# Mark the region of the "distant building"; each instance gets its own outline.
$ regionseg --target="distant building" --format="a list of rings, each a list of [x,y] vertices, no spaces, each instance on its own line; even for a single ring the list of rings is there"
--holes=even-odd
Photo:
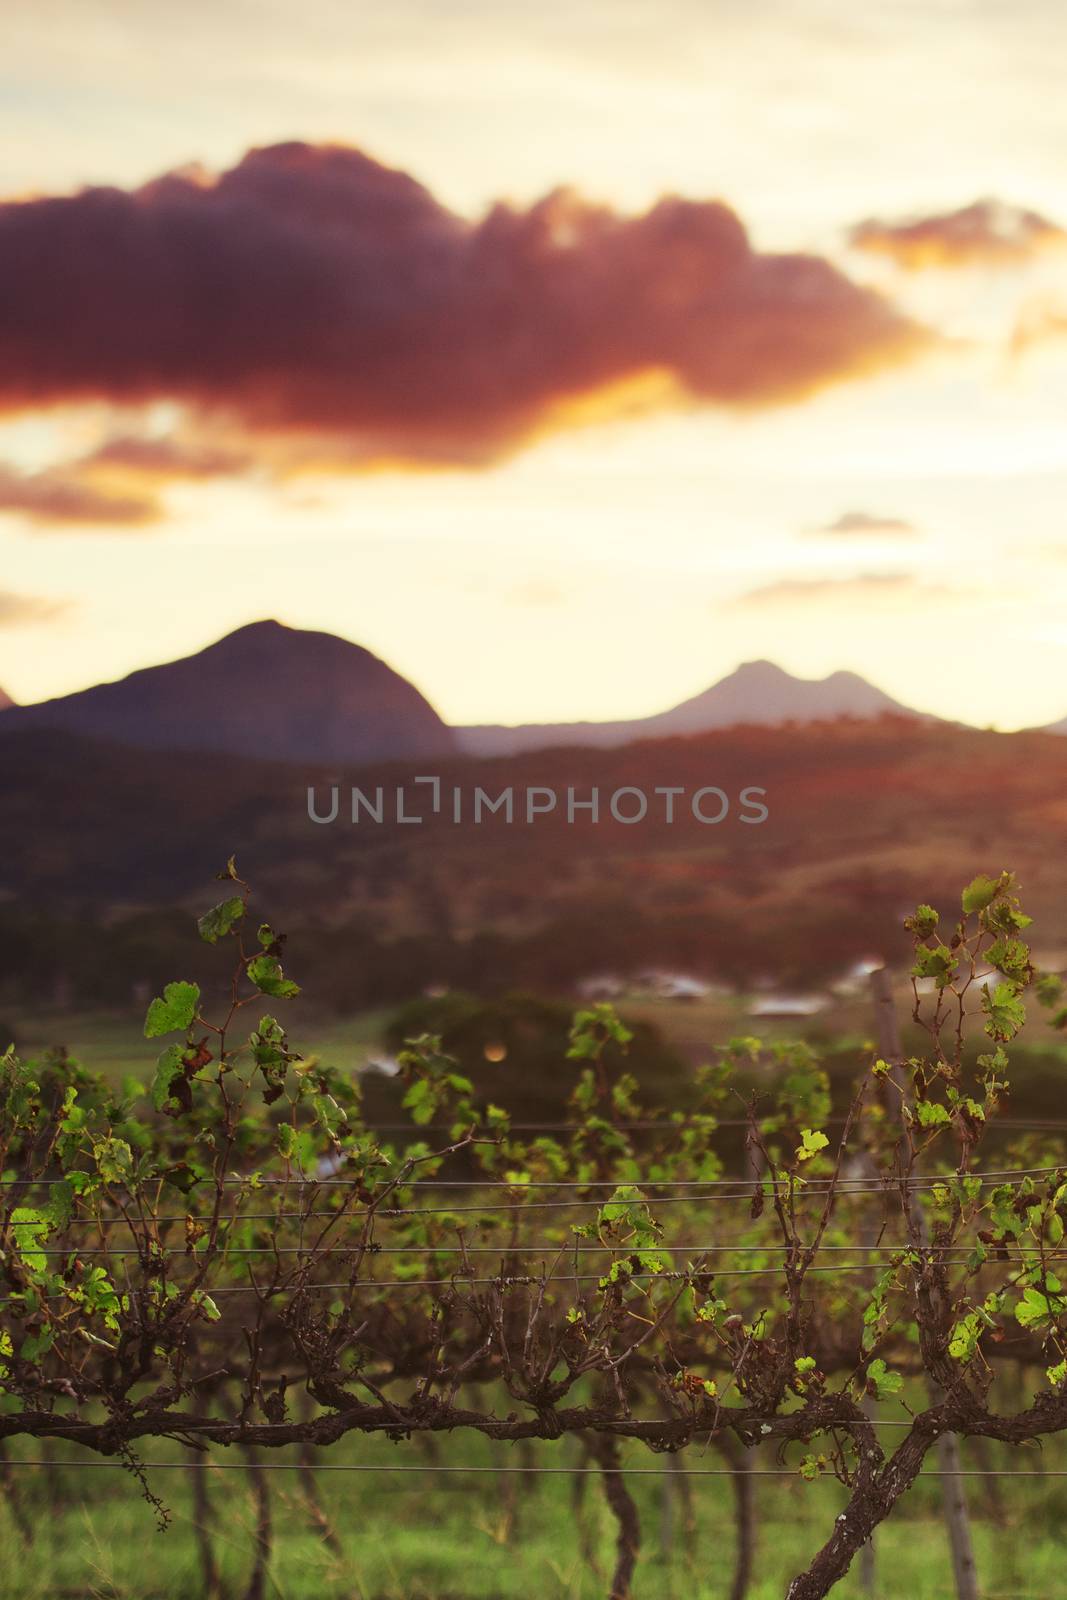
[[[829,1003],[829,997],[824,994],[790,994],[774,993],[756,997],[748,1010],[752,1017],[767,1019],[808,1017],[825,1009]]]
[[[590,1001],[618,999],[626,988],[624,982],[619,976],[612,974],[596,974],[583,979],[577,985],[577,993],[581,999]]]
[[[375,1073],[388,1077],[396,1077],[400,1072],[400,1064],[394,1056],[382,1054],[378,1054],[367,1058],[359,1070],[364,1073]]]
[[[843,996],[857,995],[865,992],[869,986],[869,981],[872,974],[884,966],[882,959],[867,957],[854,962],[839,979],[832,984],[834,993]]]

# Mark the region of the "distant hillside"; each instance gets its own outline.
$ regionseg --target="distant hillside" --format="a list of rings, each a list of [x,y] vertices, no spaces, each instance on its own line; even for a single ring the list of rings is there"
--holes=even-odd
[[[872,719],[889,713],[918,718],[917,714],[852,672],[838,671],[821,680],[802,679],[765,660],[746,663],[710,688],[671,709],[645,718],[611,722],[470,726],[455,729],[463,753],[478,755],[507,755],[535,749],[581,745],[610,748],[645,739],[702,733],[738,725],[777,725],[789,722],[820,722],[844,716]]]
[[[497,760],[455,756],[434,763],[445,793],[484,784],[493,794],[543,785],[606,796],[621,786],[719,786],[734,797],[749,783],[764,787],[770,816],[763,826],[744,826],[735,809],[721,826],[703,826],[683,804],[673,824],[620,825],[604,805],[598,824],[585,813],[571,825],[562,804],[532,826],[496,815],[476,825],[466,804],[457,826],[450,806],[429,814],[424,790],[412,793],[421,826],[351,821],[344,808],[332,827],[308,822],[307,786],[382,784],[388,790],[427,770],[420,759],[362,770],[332,762],[281,763],[231,756],[195,761],[176,751],[147,752],[45,729],[14,734],[0,768],[0,930],[0,970],[11,993],[71,992],[86,1006],[127,999],[129,983],[189,976],[189,914],[162,908],[204,906],[212,875],[232,851],[257,890],[258,903],[292,938],[293,969],[319,1002],[345,1009],[384,1004],[439,984],[485,992],[559,989],[588,974],[664,969],[750,986],[766,973],[805,988],[868,956],[902,958],[902,917],[921,899],[952,915],[963,882],[1010,865],[1022,879],[1043,965],[1067,966],[1067,739],[1039,732],[1006,734],[891,716],[772,728],[748,726],[609,749],[577,748]]]
[[[0,718],[0,736],[31,730],[57,730],[146,749],[216,751],[288,761],[330,761],[360,764],[370,761],[448,755],[455,747],[454,736],[424,697],[412,685],[366,649],[330,634],[290,629],[271,620],[245,626],[192,656],[138,671],[124,679],[37,704],[10,708]]]

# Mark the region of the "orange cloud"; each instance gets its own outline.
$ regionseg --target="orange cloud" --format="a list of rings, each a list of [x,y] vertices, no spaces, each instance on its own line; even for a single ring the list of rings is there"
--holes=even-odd
[[[736,215],[725,204],[665,198],[641,216],[625,216],[561,190],[525,210],[500,203],[475,223],[450,212],[415,180],[352,149],[291,143],[253,151],[219,177],[179,171],[131,192],[113,188],[0,205],[0,410],[17,411],[82,399],[128,404],[174,399],[227,440],[254,433],[301,444],[309,454],[356,467],[384,459],[433,465],[490,462],[550,426],[572,426],[617,394],[623,407],[658,390],[661,405],[692,401],[740,408],[796,400],[827,385],[911,359],[935,341],[932,334],[816,256],[756,252]],[[147,446],[125,444],[126,467]]]
[[[157,521],[163,512],[154,497],[139,494],[115,493],[96,485],[83,476],[77,467],[60,467],[32,473],[19,473],[0,465],[0,512],[14,512],[39,525],[111,525],[119,527],[138,527]]]
[[[812,531],[819,536],[829,535],[845,537],[883,536],[906,537],[914,536],[917,530],[913,524],[901,518],[874,514],[859,510],[851,510],[843,513],[832,521]]]
[[[1027,353],[1033,346],[1060,339],[1067,335],[1067,304],[1062,297],[1047,295],[1029,299],[1019,313],[1010,343],[1010,352],[1013,357],[1019,357]]]
[[[909,574],[891,573],[870,573],[843,577],[783,578],[752,589],[737,597],[733,604],[742,607],[769,607],[781,605],[791,607],[797,604],[844,600],[852,604],[858,601],[882,601],[912,603],[919,598],[943,597],[951,592],[948,588],[923,583]]]
[[[0,627],[15,627],[52,621],[70,609],[70,602],[20,594],[0,589]],[[8,697],[0,690],[0,708],[11,703]]]
[[[249,452],[223,446],[184,440],[171,436],[122,434],[109,439],[79,463],[80,470],[122,477],[165,481],[177,478],[199,480],[238,474],[251,467],[253,459]]]
[[[1052,246],[1064,246],[1067,236],[1061,228],[1038,213],[990,200],[981,200],[956,211],[893,223],[871,218],[857,225],[849,235],[856,248],[889,257],[906,270],[964,267],[975,265],[1017,265]]]

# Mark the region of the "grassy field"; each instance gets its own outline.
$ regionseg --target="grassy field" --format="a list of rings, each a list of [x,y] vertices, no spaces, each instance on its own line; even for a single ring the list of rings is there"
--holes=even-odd
[[[335,1554],[310,1522],[297,1472],[270,1473],[274,1543],[265,1593],[291,1600],[587,1600],[606,1595],[614,1532],[595,1476],[583,1480],[584,1504],[575,1506],[573,1478],[392,1473],[388,1467],[428,1460],[415,1446],[362,1441],[325,1453],[322,1461],[378,1464],[381,1472],[317,1474],[318,1492],[341,1549]],[[33,1526],[32,1548],[23,1542],[6,1493],[0,1522],[0,1597],[4,1600],[56,1600],[60,1595],[98,1600],[204,1600],[189,1472],[157,1471],[150,1480],[171,1511],[171,1528],[159,1534],[135,1482],[120,1469],[59,1465],[50,1469],[9,1467],[6,1477],[17,1485],[20,1515]],[[665,1516],[664,1472],[650,1454],[631,1453],[626,1460],[657,1472],[629,1480],[642,1517],[642,1550],[634,1587],[635,1600],[721,1600],[730,1593],[734,1538],[731,1486],[724,1477],[691,1478],[693,1528],[687,1538],[681,1507],[673,1496]],[[987,1479],[968,1482],[983,1600],[1067,1600],[1064,1536],[1067,1480],[1037,1476],[1000,1484],[1000,1505],[991,1502]],[[808,1485],[795,1478],[760,1478],[755,1486],[759,1529],[751,1600],[781,1600],[788,1581],[823,1540],[843,1502],[843,1490],[829,1478]],[[875,1594],[881,1600],[949,1600],[954,1593],[934,1479],[918,1485],[877,1537]],[[256,1511],[244,1471],[211,1471],[207,1472],[214,1542],[225,1595],[244,1597],[252,1567]],[[456,1437],[439,1443],[440,1462],[486,1465],[516,1463],[516,1450]],[[578,1445],[539,1446],[538,1463],[576,1463]],[[1040,1470],[1037,1451],[994,1458],[1016,1469]],[[834,1593],[870,1600],[855,1569]],[[693,1450],[685,1463],[692,1469],[720,1465],[720,1458]],[[583,1526],[598,1570],[582,1555],[578,1527]],[[180,1449],[160,1446],[158,1459],[177,1459]],[[19,1443],[17,1456],[40,1456],[40,1449]]]
[[[870,1007],[865,996],[832,1001],[813,1017],[753,1017],[750,1000],[742,996],[715,996],[684,1003],[636,992],[615,1002],[627,1019],[652,1023],[681,1055],[696,1065],[710,1059],[715,1048],[737,1033],[754,1032],[765,1038],[816,1036],[831,1031],[839,1048],[843,1039],[863,1040],[870,1025]],[[120,1011],[94,1012],[10,1009],[4,1019],[15,1030],[19,1053],[27,1057],[50,1047],[65,1046],[88,1066],[120,1081],[125,1074],[142,1075],[152,1068],[157,1052],[142,1034],[143,1017],[131,1007]],[[311,1001],[287,1002],[284,1020],[294,1043],[303,1052],[344,1070],[358,1070],[380,1050],[390,1010],[366,1010],[348,1017],[322,1013]]]

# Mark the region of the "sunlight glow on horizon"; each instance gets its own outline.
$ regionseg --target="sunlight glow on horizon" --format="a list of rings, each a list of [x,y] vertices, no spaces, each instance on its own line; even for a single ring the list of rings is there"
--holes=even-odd
[[[0,685],[21,702],[64,693],[196,650],[238,625],[267,616],[356,639],[413,680],[451,723],[596,720],[652,714],[700,691],[744,661],[765,657],[806,678],[849,667],[912,707],[984,726],[1033,726],[1067,714],[1067,546],[1060,512],[1067,475],[1067,249],[961,270],[909,271],[850,247],[847,231],[866,216],[893,219],[953,210],[990,195],[1067,225],[1067,107],[1058,82],[1067,15],[1046,0],[1022,0],[1009,18],[982,0],[857,13],[842,0],[771,0],[762,19],[723,1],[666,0],[666,16],[637,0],[532,14],[481,0],[449,16],[427,0],[405,0],[358,26],[341,0],[318,0],[298,28],[282,0],[265,0],[253,29],[237,0],[193,0],[189,27],[101,0],[90,28],[70,0],[47,0],[13,19],[1,78],[18,83],[0,118],[0,194],[67,193],[89,180],[130,186],[193,159],[224,170],[249,146],[296,137],[345,141],[409,172],[444,204],[475,218],[500,196],[524,205],[561,183],[636,215],[665,193],[725,199],[760,250],[815,251],[946,339],[945,345],[891,371],[838,383],[791,403],[745,412],[682,401],[654,373],[559,404],[546,425],[507,457],[477,468],[284,471],[267,451],[244,476],[160,480],[161,521],[59,528],[0,507]],[[224,423],[158,400],[146,408],[80,404],[0,416],[0,478],[61,470],[123,432],[165,435],[184,426],[205,446],[227,443]],[[122,492],[140,480],[99,467],[99,483]],[[848,513],[871,519],[871,530],[827,532]],[[63,608],[41,621],[20,600]],[[907,536],[877,531],[878,522],[907,524]]]

